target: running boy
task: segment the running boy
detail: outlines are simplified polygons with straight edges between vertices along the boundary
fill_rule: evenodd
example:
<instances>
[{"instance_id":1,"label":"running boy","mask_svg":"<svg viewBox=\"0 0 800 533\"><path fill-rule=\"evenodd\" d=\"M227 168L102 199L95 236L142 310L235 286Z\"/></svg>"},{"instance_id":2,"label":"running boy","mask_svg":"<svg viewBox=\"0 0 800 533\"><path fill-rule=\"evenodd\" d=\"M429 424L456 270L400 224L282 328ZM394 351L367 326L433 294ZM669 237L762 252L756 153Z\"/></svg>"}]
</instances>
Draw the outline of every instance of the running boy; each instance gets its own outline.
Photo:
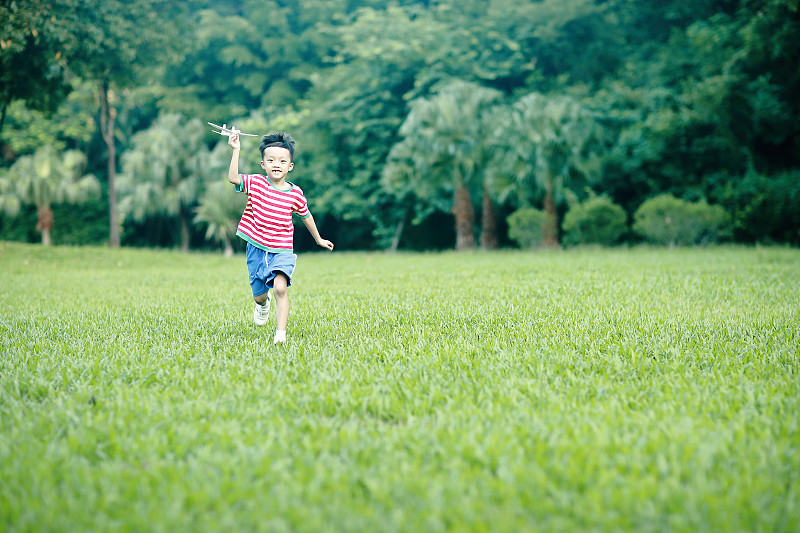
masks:
<instances>
[{"instance_id":1,"label":"running boy","mask_svg":"<svg viewBox=\"0 0 800 533\"><path fill-rule=\"evenodd\" d=\"M268 290L273 289L276 300L276 332L274 338L274 344L285 342L289 310L288 288L296 262L297 257L293 252L293 235L292 212L298 215L318 245L332 251L334 247L333 243L321 238L313 218L307 207L307 200L299 187L285 180L287 175L292 169L295 143L289 134L281 132L264 136L260 144L261 164L264 174L239 174L238 167L240 145L239 134L235 132L229 137L228 143L233 150L228 176L229 183L234 184L237 192L244 192L249 196L237 230L237 235L247 241L246 256L252 293L255 301L254 321L259 327L267 323L272 294Z\"/></svg>"}]
</instances>

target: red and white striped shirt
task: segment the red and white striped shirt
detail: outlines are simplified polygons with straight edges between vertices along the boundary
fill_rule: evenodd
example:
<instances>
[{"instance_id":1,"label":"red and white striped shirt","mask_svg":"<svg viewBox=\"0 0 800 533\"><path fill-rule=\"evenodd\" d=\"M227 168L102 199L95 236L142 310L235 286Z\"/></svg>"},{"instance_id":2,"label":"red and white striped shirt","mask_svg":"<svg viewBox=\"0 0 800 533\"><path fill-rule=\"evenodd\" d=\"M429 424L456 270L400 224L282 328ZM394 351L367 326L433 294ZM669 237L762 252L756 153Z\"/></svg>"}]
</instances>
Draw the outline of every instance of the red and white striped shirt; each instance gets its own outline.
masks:
<instances>
[{"instance_id":1,"label":"red and white striped shirt","mask_svg":"<svg viewBox=\"0 0 800 533\"><path fill-rule=\"evenodd\" d=\"M293 233L292 214L295 213L303 219L310 215L305 197L300 187L289 182L285 182L292 187L285 191L278 190L266 176L258 174L240 174L241 185L235 187L237 191L247 193L249 198L237 229L237 235L248 242L269 252L293 252Z\"/></svg>"}]
</instances>

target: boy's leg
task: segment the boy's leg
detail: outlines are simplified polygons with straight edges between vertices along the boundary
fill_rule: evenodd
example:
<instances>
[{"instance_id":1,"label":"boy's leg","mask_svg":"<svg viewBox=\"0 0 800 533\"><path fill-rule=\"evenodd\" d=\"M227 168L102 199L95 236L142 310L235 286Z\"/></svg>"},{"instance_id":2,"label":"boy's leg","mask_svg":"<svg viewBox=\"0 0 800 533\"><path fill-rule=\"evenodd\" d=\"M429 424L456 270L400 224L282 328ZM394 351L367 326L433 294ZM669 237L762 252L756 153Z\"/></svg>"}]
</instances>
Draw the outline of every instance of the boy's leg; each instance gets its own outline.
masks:
<instances>
[{"instance_id":1,"label":"boy's leg","mask_svg":"<svg viewBox=\"0 0 800 533\"><path fill-rule=\"evenodd\" d=\"M248 243L246 253L246 258L249 274L249 280L256 305L253 314L253 318L256 325L261 326L265 325L268 320L270 300L272 298L264 279L266 267L266 252Z\"/></svg>"},{"instance_id":2,"label":"boy's leg","mask_svg":"<svg viewBox=\"0 0 800 533\"><path fill-rule=\"evenodd\" d=\"M258 326L263 326L269 321L269 311L272 295L268 292L253 297L256 304L253 314L254 323Z\"/></svg>"},{"instance_id":3,"label":"boy's leg","mask_svg":"<svg viewBox=\"0 0 800 533\"><path fill-rule=\"evenodd\" d=\"M276 306L276 327L277 331L285 332L288 322L289 309L288 288L288 278L282 272L278 272L275 277L273 283L273 291L275 296Z\"/></svg>"},{"instance_id":4,"label":"boy's leg","mask_svg":"<svg viewBox=\"0 0 800 533\"><path fill-rule=\"evenodd\" d=\"M289 309L288 288L292 283L291 279L296 265L297 256L292 253L279 253L275 254L268 254L269 260L269 273L267 277L267 284L272 290L276 304L276 332L274 340L275 343L284 342L286 338L286 329L288 322Z\"/></svg>"}]
</instances>

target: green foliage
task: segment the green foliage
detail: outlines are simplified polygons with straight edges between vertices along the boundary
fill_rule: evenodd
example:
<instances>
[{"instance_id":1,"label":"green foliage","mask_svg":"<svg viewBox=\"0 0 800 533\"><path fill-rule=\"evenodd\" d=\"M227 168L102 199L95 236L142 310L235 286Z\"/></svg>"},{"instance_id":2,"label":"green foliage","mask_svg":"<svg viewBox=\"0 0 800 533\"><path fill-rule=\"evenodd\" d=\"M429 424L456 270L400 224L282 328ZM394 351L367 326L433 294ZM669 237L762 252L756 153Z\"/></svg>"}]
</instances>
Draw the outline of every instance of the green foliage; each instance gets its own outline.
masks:
<instances>
[{"instance_id":1,"label":"green foliage","mask_svg":"<svg viewBox=\"0 0 800 533\"><path fill-rule=\"evenodd\" d=\"M206 183L212 179L223 180L225 175L220 157L215 157L216 164L212 164L210 154L203 141L206 127L199 119L188 119L176 114L164 114L148 129L137 133L131 140L132 148L124 154L122 161L123 172L119 175L120 210L123 223L129 217L136 221L141 221L149 217L163 215L176 219L180 225L178 234L183 250L189 250L189 220L191 211L197 202Z\"/></svg>"},{"instance_id":2,"label":"green foliage","mask_svg":"<svg viewBox=\"0 0 800 533\"><path fill-rule=\"evenodd\" d=\"M559 0L546 0L539 2L529 2L517 0L507 0L493 3L504 25L510 25L511 33L521 45L523 52L530 62L531 74L526 88L542 92L549 89L558 91L566 85L595 84L617 69L623 60L624 42L618 19L606 3L589 0L573 0L566 2ZM507 13L515 13L512 18Z\"/></svg>"},{"instance_id":3,"label":"green foliage","mask_svg":"<svg viewBox=\"0 0 800 533\"><path fill-rule=\"evenodd\" d=\"M500 91L497 105L508 117L480 117L479 126L489 137L504 129L495 154L513 154L488 163L470 188L473 203L484 192L482 213L525 205L542 206L551 216L548 238L554 245L564 197L588 185L632 213L645 199L664 193L693 201L706 198L725 206L733 216L735 240L798 242L792 175L800 166L800 12L796 0L668 0L650 3L631 0L424 0L322 0L213 2L208 0L31 0L0 5L0 100L5 126L0 132L0 168L46 144L87 152L89 172L108 168L109 204L115 202L115 164L134 134L149 127L161 112L250 127L257 134L285 128L300 141L297 175L318 219L341 232L338 243L347 248L399 247L404 231L436 231L431 213L449 212L453 199L452 182L434 180L435 191L421 195L401 176L409 173L398 163L406 137L398 130L414 111L409 102L434 98L445 83L455 81ZM539 99L533 110L542 115L568 99L591 117L595 127L591 143L569 138L555 143L563 155L580 154L571 164L550 153L553 165L542 165L546 143L529 139L530 131L559 131L533 117L513 118L526 98ZM136 243L146 243L157 216L124 229L138 232ZM109 224L113 235L117 210L110 205ZM204 143L217 141L206 131ZM386 188L387 176L398 186ZM104 104L97 115L97 95ZM567 126L570 135L583 129Z\"/></svg>"},{"instance_id":4,"label":"green foliage","mask_svg":"<svg viewBox=\"0 0 800 533\"><path fill-rule=\"evenodd\" d=\"M209 159L212 163L212 169L216 168L218 172L212 170L209 174L211 180L204 193L199 200L199 204L195 211L194 223L206 224L205 238L223 244L226 255L233 255L233 239L235 239L236 229L245 205L245 195L234 192L234 187L226 180L228 166L231 158L231 151L227 144L221 143L212 152ZM213 179L216 174L217 180Z\"/></svg>"},{"instance_id":5,"label":"green foliage","mask_svg":"<svg viewBox=\"0 0 800 533\"><path fill-rule=\"evenodd\" d=\"M29 108L52 114L69 92L64 59L59 48L59 41L66 37L71 29L56 15L51 2L43 0L26 0L22 1L7 1L0 3L0 132L4 126L8 105L17 100L24 101Z\"/></svg>"},{"instance_id":6,"label":"green foliage","mask_svg":"<svg viewBox=\"0 0 800 533\"><path fill-rule=\"evenodd\" d=\"M73 205L67 204L57 204L52 206L52 212L54 224L51 234L53 245L100 245L107 242L108 236L107 205L103 199L90 197L77 208ZM42 234L36 229L38 223L36 206L31 204L21 205L20 211L13 217L3 215L0 209L0 240L16 241L30 243L42 242Z\"/></svg>"},{"instance_id":7,"label":"green foliage","mask_svg":"<svg viewBox=\"0 0 800 533\"><path fill-rule=\"evenodd\" d=\"M83 173L86 158L82 152L72 150L59 153L50 145L39 148L33 155L19 158L7 173L5 179L9 180L13 191L23 203L29 203L39 206L48 206L61 203L80 203L86 200L90 195L99 193L99 184L95 177Z\"/></svg>"},{"instance_id":8,"label":"green foliage","mask_svg":"<svg viewBox=\"0 0 800 533\"><path fill-rule=\"evenodd\" d=\"M596 244L610 246L617 244L627 231L627 215L622 208L605 195L593 196L570 207L565 216L562 224L564 245Z\"/></svg>"},{"instance_id":9,"label":"green foliage","mask_svg":"<svg viewBox=\"0 0 800 533\"><path fill-rule=\"evenodd\" d=\"M770 176L749 173L740 178L725 176L719 177L715 191L716 198L732 214L734 238L744 242L770 241L800 244L800 171L794 170Z\"/></svg>"},{"instance_id":10,"label":"green foliage","mask_svg":"<svg viewBox=\"0 0 800 533\"><path fill-rule=\"evenodd\" d=\"M16 186L15 181L9 171L4 169L0 169L0 213L13 218L19 213L22 203L19 195L16 190Z\"/></svg>"},{"instance_id":11,"label":"green foliage","mask_svg":"<svg viewBox=\"0 0 800 533\"><path fill-rule=\"evenodd\" d=\"M212 254L63 247L49 249L0 242L0 400L0 521L8 531L303 531L436 532L459 531L792 531L800 521L795 488L800 467L796 425L800 404L798 345L800 252L784 248L572 250L561 253L307 254L300 257L293 286L287 346L271 346L274 323L256 328L243 259Z\"/></svg>"},{"instance_id":12,"label":"green foliage","mask_svg":"<svg viewBox=\"0 0 800 533\"><path fill-rule=\"evenodd\" d=\"M309 78L311 85L301 111L298 139L305 140L306 149L302 169L313 176L316 186L305 189L321 211L345 222L356 221L382 235L391 234L407 215L407 207L395 199L406 197L395 190L386 191L381 183L382 170L391 148L400 140L398 130L408 112L408 102L420 93L424 95L433 79L420 90L415 87L418 76L432 69L450 66L447 62L434 63L430 54L440 39L456 39L445 25L425 16L421 9L394 6L383 9L364 8L334 18L333 24L320 23L318 41L323 40L330 53L323 68L312 72ZM433 211L434 206L420 206L423 211Z\"/></svg>"},{"instance_id":13,"label":"green foliage","mask_svg":"<svg viewBox=\"0 0 800 533\"><path fill-rule=\"evenodd\" d=\"M117 93L137 84L147 85L144 74L153 71L155 65L167 66L179 61L181 52L188 39L191 20L187 15L190 0L59 0L55 4L56 17L63 21L69 32L62 45L67 64L72 72L83 79L93 82L97 91L99 110L99 129L106 146L107 156L107 178L109 218L109 247L120 247L120 223L118 213L116 179L116 136L115 123L117 112L115 105L119 97ZM186 231L183 231L183 243L187 242Z\"/></svg>"},{"instance_id":14,"label":"green foliage","mask_svg":"<svg viewBox=\"0 0 800 533\"><path fill-rule=\"evenodd\" d=\"M633 230L650 242L671 247L715 243L730 236L730 216L720 205L710 205L703 201L692 203L667 195L660 195L644 202L634 213Z\"/></svg>"},{"instance_id":15,"label":"green foliage","mask_svg":"<svg viewBox=\"0 0 800 533\"><path fill-rule=\"evenodd\" d=\"M122 88L132 86L141 80L140 76L155 64L169 65L179 61L192 20L187 14L190 2L186 0L58 0L55 4L56 14L69 32L62 45L69 69L86 80L94 80Z\"/></svg>"},{"instance_id":16,"label":"green foliage","mask_svg":"<svg viewBox=\"0 0 800 533\"><path fill-rule=\"evenodd\" d=\"M522 248L529 249L541 246L544 242L546 231L546 227L549 221L549 215L543 211L530 207L523 207L518 209L507 217L509 237L517 243Z\"/></svg>"},{"instance_id":17,"label":"green foliage","mask_svg":"<svg viewBox=\"0 0 800 533\"><path fill-rule=\"evenodd\" d=\"M520 205L531 203L532 192L538 192L543 198L543 209L549 218L545 227L544 245L557 246L557 204L563 199L565 189L590 182L596 175L599 169L599 160L595 152L600 148L596 119L592 112L573 98L565 96L549 96L532 92L515 102L501 131L507 144L506 152L498 163L501 172L511 177L511 188L516 190Z\"/></svg>"},{"instance_id":18,"label":"green foliage","mask_svg":"<svg viewBox=\"0 0 800 533\"><path fill-rule=\"evenodd\" d=\"M13 217L17 215L22 204L31 204L37 207L38 215L37 230L42 231L42 242L46 245L50 244L50 231L54 225L52 206L60 204L81 204L100 193L100 185L95 176L84 172L86 159L84 154L74 149L60 153L50 145L45 145L31 155L21 157L6 171L0 175L0 207L6 215Z\"/></svg>"},{"instance_id":19,"label":"green foliage","mask_svg":"<svg viewBox=\"0 0 800 533\"><path fill-rule=\"evenodd\" d=\"M518 196L523 199L533 191L540 189L560 200L566 185L578 185L584 180L591 180L597 170L597 161L594 152L598 138L595 116L577 100L564 96L550 96L531 92L514 103L502 131L508 146L508 157L504 158L505 170L516 179L521 188Z\"/></svg>"},{"instance_id":20,"label":"green foliage","mask_svg":"<svg viewBox=\"0 0 800 533\"><path fill-rule=\"evenodd\" d=\"M41 242L41 235L36 229L37 220L36 207L31 205L23 205L14 217L4 214L4 211L0 211L0 240L5 241L13 241L27 243L32 243Z\"/></svg>"},{"instance_id":21,"label":"green foliage","mask_svg":"<svg viewBox=\"0 0 800 533\"><path fill-rule=\"evenodd\" d=\"M53 227L52 237L54 244L71 246L92 245L105 245L108 240L107 202L102 198L94 198L84 202L78 210L72 206L64 205L54 206L53 210L55 219L59 223Z\"/></svg>"},{"instance_id":22,"label":"green foliage","mask_svg":"<svg viewBox=\"0 0 800 533\"><path fill-rule=\"evenodd\" d=\"M71 92L54 112L48 114L24 105L23 101L17 100L9 105L7 119L0 135L0 141L5 144L13 157L32 154L36 149L45 145L51 145L58 150L63 150L70 146L86 147L95 131L96 125L95 116L97 104L90 84L82 83Z\"/></svg>"},{"instance_id":23,"label":"green foliage","mask_svg":"<svg viewBox=\"0 0 800 533\"><path fill-rule=\"evenodd\" d=\"M446 82L454 78L481 86L511 91L522 86L534 70L539 49L528 49L521 44L532 29L547 23L560 36L569 35L568 24L572 17L581 18L593 9L585 1L568 16L556 16L554 3L539 11L527 1L511 0L502 2L437 2L424 5L398 6L358 10L322 32L322 38L330 39L334 53L330 60L332 67L315 73L304 105L315 122L307 127L316 132L310 169L320 182L322 194L319 198L323 209L337 217L351 220L367 213L377 235L392 235L408 215L408 197L404 188L394 188L387 192L377 184L383 164L396 158L388 155L389 148L403 140L397 136L397 128L411 112L407 102L430 97ZM449 185L415 204L413 218L419 220L451 203ZM489 137L493 128L481 121L481 126ZM524 17L508 17L509 12L524 13Z\"/></svg>"},{"instance_id":24,"label":"green foliage","mask_svg":"<svg viewBox=\"0 0 800 533\"><path fill-rule=\"evenodd\" d=\"M462 250L474 247L474 207L468 188L480 189L489 176L490 162L494 156L496 115L493 111L500 100L500 92L463 81L445 84L433 97L411 101L411 109L399 132L403 140L394 146L385 170L389 188L405 193L407 184L423 201L447 192L451 198L443 206L455 215L456 231L456 248Z\"/></svg>"},{"instance_id":25,"label":"green foliage","mask_svg":"<svg viewBox=\"0 0 800 533\"><path fill-rule=\"evenodd\" d=\"M638 0L614 0L608 3L610 11L620 22L620 27L626 36L625 42L636 50L639 55L646 57L651 54L674 33L683 31L695 21L706 19L718 13L733 13L741 2L734 0L677 0L643 3Z\"/></svg>"},{"instance_id":26,"label":"green foliage","mask_svg":"<svg viewBox=\"0 0 800 533\"><path fill-rule=\"evenodd\" d=\"M596 105L608 125L614 124L620 134L608 156L601 188L629 210L642 202L642 198L664 192L691 199L711 197L721 175L738 176L753 172L771 175L798 167L800 127L794 118L800 110L800 77L795 66L800 60L800 16L795 2L771 0L766 2L705 2L701 5L680 1L631 9L629 2L619 2L622 21L641 16L645 20L676 20L676 26L663 46L646 36L648 56L607 80L607 91L597 92ZM661 26L647 30L663 35Z\"/></svg>"}]
</instances>

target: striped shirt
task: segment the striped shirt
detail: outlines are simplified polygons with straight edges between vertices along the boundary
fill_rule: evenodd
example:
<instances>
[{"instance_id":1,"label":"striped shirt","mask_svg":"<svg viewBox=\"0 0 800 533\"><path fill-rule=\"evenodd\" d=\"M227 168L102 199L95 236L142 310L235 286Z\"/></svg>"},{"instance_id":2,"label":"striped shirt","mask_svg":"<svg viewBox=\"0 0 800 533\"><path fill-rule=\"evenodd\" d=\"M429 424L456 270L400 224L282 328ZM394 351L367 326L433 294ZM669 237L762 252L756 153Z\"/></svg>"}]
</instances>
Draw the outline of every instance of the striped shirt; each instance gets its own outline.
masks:
<instances>
[{"instance_id":1,"label":"striped shirt","mask_svg":"<svg viewBox=\"0 0 800 533\"><path fill-rule=\"evenodd\" d=\"M268 252L293 252L293 233L292 212L304 219L310 215L307 204L307 200L299 187L289 182L290 189L283 191L276 189L274 185L266 176L258 174L240 174L241 185L235 186L236 191L247 193L248 199L236 233L242 239Z\"/></svg>"}]
</instances>

